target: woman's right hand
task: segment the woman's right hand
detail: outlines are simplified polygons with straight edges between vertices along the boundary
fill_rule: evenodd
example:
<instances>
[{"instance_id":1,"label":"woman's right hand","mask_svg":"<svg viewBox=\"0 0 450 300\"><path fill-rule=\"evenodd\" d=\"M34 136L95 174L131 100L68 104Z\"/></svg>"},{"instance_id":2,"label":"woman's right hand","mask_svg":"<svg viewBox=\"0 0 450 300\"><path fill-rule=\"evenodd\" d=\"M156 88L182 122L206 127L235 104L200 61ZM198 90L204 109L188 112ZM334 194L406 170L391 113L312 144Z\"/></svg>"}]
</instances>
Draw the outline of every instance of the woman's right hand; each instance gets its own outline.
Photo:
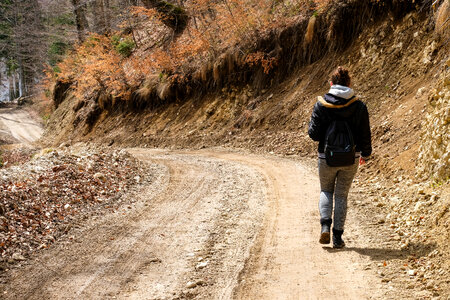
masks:
<instances>
[{"instance_id":1,"label":"woman's right hand","mask_svg":"<svg viewBox=\"0 0 450 300\"><path fill-rule=\"evenodd\" d=\"M366 162L364 158L360 157L359 164L361 166L365 164L366 164Z\"/></svg>"}]
</instances>

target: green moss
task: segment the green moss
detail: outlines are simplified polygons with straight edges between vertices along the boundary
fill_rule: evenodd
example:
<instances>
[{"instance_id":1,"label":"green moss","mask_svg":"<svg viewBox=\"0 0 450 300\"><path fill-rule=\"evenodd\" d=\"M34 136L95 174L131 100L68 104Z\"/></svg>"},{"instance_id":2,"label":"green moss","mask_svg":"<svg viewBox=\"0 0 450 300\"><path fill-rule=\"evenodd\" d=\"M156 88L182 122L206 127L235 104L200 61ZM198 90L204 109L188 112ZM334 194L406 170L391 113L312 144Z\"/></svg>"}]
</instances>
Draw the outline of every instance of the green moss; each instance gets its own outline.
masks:
<instances>
[{"instance_id":1,"label":"green moss","mask_svg":"<svg viewBox=\"0 0 450 300\"><path fill-rule=\"evenodd\" d=\"M116 45L115 44L116 51L123 56L126 57L130 56L135 46L135 45L134 41L128 38L126 38L122 40Z\"/></svg>"},{"instance_id":2,"label":"green moss","mask_svg":"<svg viewBox=\"0 0 450 300\"><path fill-rule=\"evenodd\" d=\"M159 8L164 10L167 13L173 15L180 15L185 13L185 10L181 7L173 4L166 1L161 1L160 0L161 4L159 4Z\"/></svg>"},{"instance_id":3,"label":"green moss","mask_svg":"<svg viewBox=\"0 0 450 300\"><path fill-rule=\"evenodd\" d=\"M18 64L16 60L13 58L11 58L6 62L7 70L8 75L10 75L15 72L18 68Z\"/></svg>"},{"instance_id":4,"label":"green moss","mask_svg":"<svg viewBox=\"0 0 450 300\"><path fill-rule=\"evenodd\" d=\"M52 68L55 74L56 73L57 74L61 72L61 70L59 66L57 65L53 66Z\"/></svg>"},{"instance_id":5,"label":"green moss","mask_svg":"<svg viewBox=\"0 0 450 300\"><path fill-rule=\"evenodd\" d=\"M431 181L431 186L434 190L435 189L439 188L450 181L450 177L446 177L448 178L438 179L434 178L432 182Z\"/></svg>"},{"instance_id":6,"label":"green moss","mask_svg":"<svg viewBox=\"0 0 450 300\"><path fill-rule=\"evenodd\" d=\"M113 46L117 46L120 42L121 38L119 35L113 35L111 38L111 42Z\"/></svg>"},{"instance_id":7,"label":"green moss","mask_svg":"<svg viewBox=\"0 0 450 300\"><path fill-rule=\"evenodd\" d=\"M45 114L41 116L43 120L44 121L48 121L50 118L51 114Z\"/></svg>"},{"instance_id":8,"label":"green moss","mask_svg":"<svg viewBox=\"0 0 450 300\"><path fill-rule=\"evenodd\" d=\"M48 51L48 61L51 66L55 66L57 63L61 61L62 57L66 52L66 51L69 47L70 46L66 43L62 41L57 40L50 44Z\"/></svg>"}]
</instances>

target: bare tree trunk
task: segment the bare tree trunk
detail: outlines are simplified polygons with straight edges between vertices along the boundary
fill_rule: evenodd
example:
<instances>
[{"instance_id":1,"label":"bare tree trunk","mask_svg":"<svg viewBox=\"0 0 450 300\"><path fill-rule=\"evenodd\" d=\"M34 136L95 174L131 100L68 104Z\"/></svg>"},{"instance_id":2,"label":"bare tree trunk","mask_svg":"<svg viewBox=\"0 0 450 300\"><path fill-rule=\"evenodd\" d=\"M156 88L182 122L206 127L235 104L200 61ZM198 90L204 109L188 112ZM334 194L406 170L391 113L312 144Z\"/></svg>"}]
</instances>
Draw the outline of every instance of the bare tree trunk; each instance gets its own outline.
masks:
<instances>
[{"instance_id":1,"label":"bare tree trunk","mask_svg":"<svg viewBox=\"0 0 450 300\"><path fill-rule=\"evenodd\" d=\"M104 12L103 1L101 0L95 0L91 2L90 6L92 11L94 24L94 28L93 28L96 33L103 34L105 31L105 25Z\"/></svg>"},{"instance_id":2,"label":"bare tree trunk","mask_svg":"<svg viewBox=\"0 0 450 300\"><path fill-rule=\"evenodd\" d=\"M9 77L9 99L10 101L14 100L15 96L14 97L15 91L15 85L14 78L14 74L11 74Z\"/></svg>"},{"instance_id":3,"label":"bare tree trunk","mask_svg":"<svg viewBox=\"0 0 450 300\"><path fill-rule=\"evenodd\" d=\"M16 79L17 75L17 73L15 72L11 74L12 78L12 83L13 87L12 91L13 91L12 99L13 101L17 97L19 93L18 92L18 83Z\"/></svg>"},{"instance_id":4,"label":"bare tree trunk","mask_svg":"<svg viewBox=\"0 0 450 300\"><path fill-rule=\"evenodd\" d=\"M131 6L142 6L142 4L138 1L140 0L127 0L125 1L119 1L118 6L119 4L119 8L123 10L124 9L129 8Z\"/></svg>"},{"instance_id":5,"label":"bare tree trunk","mask_svg":"<svg viewBox=\"0 0 450 300\"><path fill-rule=\"evenodd\" d=\"M19 60L18 76L19 92L19 97L22 97L26 95L25 90L25 85L24 74L23 65L21 60Z\"/></svg>"},{"instance_id":6,"label":"bare tree trunk","mask_svg":"<svg viewBox=\"0 0 450 300\"><path fill-rule=\"evenodd\" d=\"M89 28L88 23L86 17L86 4L81 2L80 0L71 0L73 6L76 19L76 23L79 41L82 42L86 39L86 34Z\"/></svg>"},{"instance_id":7,"label":"bare tree trunk","mask_svg":"<svg viewBox=\"0 0 450 300\"><path fill-rule=\"evenodd\" d=\"M103 2L104 6L104 10L105 26L105 33L110 33L111 31L111 13L110 0L104 0Z\"/></svg>"}]
</instances>

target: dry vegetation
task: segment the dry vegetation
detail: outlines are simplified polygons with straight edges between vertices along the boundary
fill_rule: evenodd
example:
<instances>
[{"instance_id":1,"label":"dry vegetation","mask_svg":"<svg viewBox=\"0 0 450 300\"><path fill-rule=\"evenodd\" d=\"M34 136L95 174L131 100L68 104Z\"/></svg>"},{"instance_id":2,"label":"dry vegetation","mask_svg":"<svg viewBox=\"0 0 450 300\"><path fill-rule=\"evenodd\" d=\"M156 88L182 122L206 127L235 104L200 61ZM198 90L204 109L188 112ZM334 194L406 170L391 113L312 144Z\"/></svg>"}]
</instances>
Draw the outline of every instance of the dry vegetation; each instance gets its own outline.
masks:
<instances>
[{"instance_id":1,"label":"dry vegetation","mask_svg":"<svg viewBox=\"0 0 450 300\"><path fill-rule=\"evenodd\" d=\"M339 51L347 47L355 36L369 23L388 14L401 15L419 5L410 0L396 1L363 1L349 0L336 3L326 0L307 1L303 0L280 1L230 0L217 2L208 0L191 0L184 4L189 20L183 32L177 32L164 25L165 18L153 8L133 7L125 11L119 31L103 34L92 34L69 55L58 67L58 72L48 71L47 90L56 83L53 99L58 106L69 87L78 101L103 99L99 105L102 110L123 101L131 100L133 106L139 108L158 105L167 101L181 100L195 91L207 92L231 85L240 85L248 83L260 90L265 86L277 83L298 67L318 60L327 53ZM432 3L424 1L420 5L423 10Z\"/></svg>"},{"instance_id":2,"label":"dry vegetation","mask_svg":"<svg viewBox=\"0 0 450 300\"><path fill-rule=\"evenodd\" d=\"M141 181L141 176L149 171L141 163L132 158L124 151L112 151L101 149L87 149L81 148L73 150L63 148L58 150L46 149L35 155L33 160L23 165L14 167L4 170L0 169L0 258L0 272L7 268L7 263L24 260L26 256L39 249L48 248L60 236L68 231L76 222L96 213L101 207L106 208L112 211L120 205L122 195ZM30 151L7 151L5 158L10 164L22 163L29 158Z\"/></svg>"},{"instance_id":3,"label":"dry vegetation","mask_svg":"<svg viewBox=\"0 0 450 300\"><path fill-rule=\"evenodd\" d=\"M55 80L74 83L74 89L78 98L89 98L101 90L119 99L129 100L136 89L143 85L139 93L144 94L149 92L144 81L156 76L158 81L181 82L192 79L202 80L211 74L205 74L217 58L228 49L233 49L234 57L228 56L228 67L232 72L233 64L262 65L267 74L276 63L277 59L273 54L260 51L249 52L248 44L257 43L258 39L273 29L285 26L301 16L308 17L314 12L320 11L330 1L324 0L314 2L301 0L289 1L280 1L231 0L225 1L194 0L185 4L191 21L181 35L176 35L164 26L162 17L156 10L133 6L131 12L135 24L130 24L128 18L121 26L122 30L106 35L92 34L67 57L59 66L60 72L48 71L49 80L48 84ZM219 75L217 63L213 75L216 80Z\"/></svg>"}]
</instances>

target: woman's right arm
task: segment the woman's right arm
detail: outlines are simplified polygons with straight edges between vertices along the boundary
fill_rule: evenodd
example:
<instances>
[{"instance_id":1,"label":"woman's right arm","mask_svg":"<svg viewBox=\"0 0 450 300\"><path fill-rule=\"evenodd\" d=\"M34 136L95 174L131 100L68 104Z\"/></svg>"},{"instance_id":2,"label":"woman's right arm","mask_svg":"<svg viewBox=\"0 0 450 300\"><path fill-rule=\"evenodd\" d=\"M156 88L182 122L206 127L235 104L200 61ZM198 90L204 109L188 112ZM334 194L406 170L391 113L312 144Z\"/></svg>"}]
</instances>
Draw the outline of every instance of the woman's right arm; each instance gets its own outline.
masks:
<instances>
[{"instance_id":1,"label":"woman's right arm","mask_svg":"<svg viewBox=\"0 0 450 300\"><path fill-rule=\"evenodd\" d=\"M360 140L361 144L360 146L361 150L361 154L364 158L368 158L371 154L372 152L371 137L371 133L368 110L365 104L364 104L362 108L362 112L360 126Z\"/></svg>"}]
</instances>

